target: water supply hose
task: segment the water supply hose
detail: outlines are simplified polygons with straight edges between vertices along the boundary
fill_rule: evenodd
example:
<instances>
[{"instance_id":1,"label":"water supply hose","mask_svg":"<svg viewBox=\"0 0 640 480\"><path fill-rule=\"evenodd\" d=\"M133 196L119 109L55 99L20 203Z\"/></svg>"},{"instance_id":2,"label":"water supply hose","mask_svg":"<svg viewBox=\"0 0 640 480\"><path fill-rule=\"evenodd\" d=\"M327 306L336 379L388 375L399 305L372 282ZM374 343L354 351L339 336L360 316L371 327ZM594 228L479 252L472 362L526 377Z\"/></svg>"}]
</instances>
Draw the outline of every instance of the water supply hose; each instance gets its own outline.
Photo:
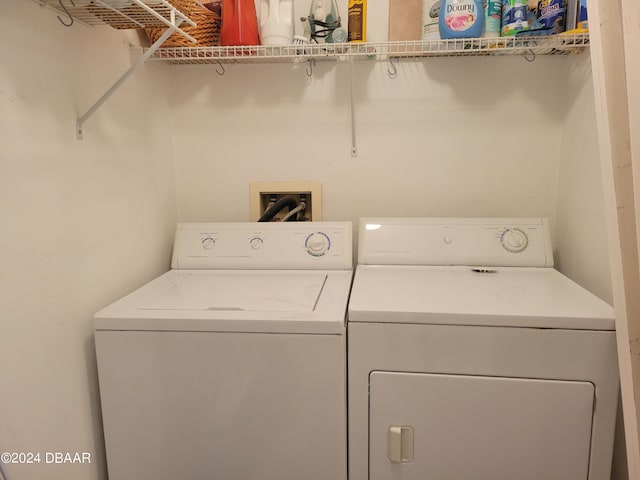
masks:
<instances>
[{"instance_id":1,"label":"water supply hose","mask_svg":"<svg viewBox=\"0 0 640 480\"><path fill-rule=\"evenodd\" d=\"M292 197L283 197L275 202L270 208L265 211L263 215L259 218L258 222L268 222L272 220L278 213L286 207L291 211L293 209L297 207L297 201ZM291 219L288 220L291 221Z\"/></svg>"},{"instance_id":2,"label":"water supply hose","mask_svg":"<svg viewBox=\"0 0 640 480\"><path fill-rule=\"evenodd\" d=\"M292 210L290 210L288 214L281 220L282 222L289 221L299 221L298 216L294 219L291 218L299 212L305 210L306 206L305 202L300 202L297 207Z\"/></svg>"}]
</instances>

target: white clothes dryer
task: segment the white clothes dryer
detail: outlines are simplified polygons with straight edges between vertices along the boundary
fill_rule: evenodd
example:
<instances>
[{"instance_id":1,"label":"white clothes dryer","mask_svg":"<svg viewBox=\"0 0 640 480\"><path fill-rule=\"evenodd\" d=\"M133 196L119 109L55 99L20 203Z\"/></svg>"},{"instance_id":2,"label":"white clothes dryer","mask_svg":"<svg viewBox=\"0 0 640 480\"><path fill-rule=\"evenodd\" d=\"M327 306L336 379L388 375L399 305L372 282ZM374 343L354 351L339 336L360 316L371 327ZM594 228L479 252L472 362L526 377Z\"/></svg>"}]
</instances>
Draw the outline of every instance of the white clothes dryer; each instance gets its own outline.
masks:
<instances>
[{"instance_id":1,"label":"white clothes dryer","mask_svg":"<svg viewBox=\"0 0 640 480\"><path fill-rule=\"evenodd\" d=\"M491 480L609 480L618 392L618 377L613 312L611 307L554 269L549 229L544 219L446 219L370 218L361 220L357 266L348 312L349 480L427 479Z\"/></svg>"},{"instance_id":2,"label":"white clothes dryer","mask_svg":"<svg viewBox=\"0 0 640 480\"><path fill-rule=\"evenodd\" d=\"M95 339L108 471L110 480L252 480L346 479L346 311L352 275L352 224L333 222L278 223L178 224L171 270L95 315Z\"/></svg>"}]
</instances>

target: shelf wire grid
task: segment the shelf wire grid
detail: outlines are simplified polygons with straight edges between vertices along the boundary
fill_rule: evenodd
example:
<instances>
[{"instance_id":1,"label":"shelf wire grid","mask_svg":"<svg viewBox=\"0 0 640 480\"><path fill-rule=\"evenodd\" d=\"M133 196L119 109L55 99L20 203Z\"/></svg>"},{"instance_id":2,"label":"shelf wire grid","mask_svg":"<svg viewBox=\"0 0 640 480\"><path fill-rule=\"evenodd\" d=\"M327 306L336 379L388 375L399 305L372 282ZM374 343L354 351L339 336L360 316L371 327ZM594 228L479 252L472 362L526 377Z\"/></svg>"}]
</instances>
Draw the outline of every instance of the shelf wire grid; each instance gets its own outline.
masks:
<instances>
[{"instance_id":1,"label":"shelf wire grid","mask_svg":"<svg viewBox=\"0 0 640 480\"><path fill-rule=\"evenodd\" d=\"M178 24L183 21L195 27L195 24L169 0L119 0L115 1L105 0L74 0L74 5L69 1L65 1L63 10L60 0L37 0L41 5L45 5L58 13L63 17L67 17L67 12L76 20L87 25L97 26L106 25L119 29L137 29L153 27L166 27L178 20Z\"/></svg>"},{"instance_id":2,"label":"shelf wire grid","mask_svg":"<svg viewBox=\"0 0 640 480\"><path fill-rule=\"evenodd\" d=\"M397 58L448 57L457 56L476 56L521 55L532 57L539 55L566 55L582 52L589 44L589 35L581 34L561 34L546 36L514 36L510 37L420 41L404 41L377 43L307 44L301 45L266 46L231 46L159 48L149 59L174 64L250 63L292 63L310 60L326 61L371 60L385 60Z\"/></svg>"}]
</instances>

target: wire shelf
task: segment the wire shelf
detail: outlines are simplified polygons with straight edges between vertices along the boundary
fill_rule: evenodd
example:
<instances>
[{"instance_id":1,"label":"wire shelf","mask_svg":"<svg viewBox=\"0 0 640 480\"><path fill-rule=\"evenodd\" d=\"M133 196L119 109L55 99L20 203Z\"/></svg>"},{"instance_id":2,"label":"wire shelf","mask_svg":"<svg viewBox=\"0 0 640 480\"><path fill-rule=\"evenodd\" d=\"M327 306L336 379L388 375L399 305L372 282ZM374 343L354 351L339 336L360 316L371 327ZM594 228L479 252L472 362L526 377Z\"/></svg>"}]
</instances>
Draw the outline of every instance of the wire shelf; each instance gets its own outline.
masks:
<instances>
[{"instance_id":1,"label":"wire shelf","mask_svg":"<svg viewBox=\"0 0 640 480\"><path fill-rule=\"evenodd\" d=\"M268 63L290 63L310 60L325 61L370 60L384 60L398 58L409 58L471 56L521 55L533 58L537 55L565 55L579 53L589 46L589 33L561 34L546 36L457 39L453 40L409 41L378 43L308 44L302 45L268 46L228 46L160 48L148 59L175 64L197 64Z\"/></svg>"},{"instance_id":2,"label":"wire shelf","mask_svg":"<svg viewBox=\"0 0 640 480\"><path fill-rule=\"evenodd\" d=\"M169 0L74 0L74 5L69 1L60 2L59 0L37 0L41 5L45 5L57 12L64 18L68 15L84 24L97 26L106 25L119 29L136 29L154 27L164 27L179 24L183 21L195 27L195 24Z\"/></svg>"}]
</instances>

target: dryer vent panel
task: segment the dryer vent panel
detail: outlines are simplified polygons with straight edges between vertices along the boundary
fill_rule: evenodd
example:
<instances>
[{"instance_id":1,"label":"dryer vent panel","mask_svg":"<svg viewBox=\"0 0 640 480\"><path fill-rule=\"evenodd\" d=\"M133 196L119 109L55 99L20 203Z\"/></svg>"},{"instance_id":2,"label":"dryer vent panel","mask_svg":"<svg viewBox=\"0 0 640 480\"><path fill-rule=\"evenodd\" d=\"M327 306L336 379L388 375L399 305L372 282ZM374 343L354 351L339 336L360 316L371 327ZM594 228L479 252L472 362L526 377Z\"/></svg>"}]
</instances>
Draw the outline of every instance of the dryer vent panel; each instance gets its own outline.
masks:
<instances>
[{"instance_id":1,"label":"dryer vent panel","mask_svg":"<svg viewBox=\"0 0 640 480\"><path fill-rule=\"evenodd\" d=\"M305 209L298 214L307 221L322 221L321 187L321 183L314 181L296 181L294 182L254 182L250 184L250 199L251 221L257 221L266 211L271 203L279 200L285 197L292 197L298 206L303 201L305 205ZM275 216L272 221L281 221L290 211L286 207Z\"/></svg>"}]
</instances>

